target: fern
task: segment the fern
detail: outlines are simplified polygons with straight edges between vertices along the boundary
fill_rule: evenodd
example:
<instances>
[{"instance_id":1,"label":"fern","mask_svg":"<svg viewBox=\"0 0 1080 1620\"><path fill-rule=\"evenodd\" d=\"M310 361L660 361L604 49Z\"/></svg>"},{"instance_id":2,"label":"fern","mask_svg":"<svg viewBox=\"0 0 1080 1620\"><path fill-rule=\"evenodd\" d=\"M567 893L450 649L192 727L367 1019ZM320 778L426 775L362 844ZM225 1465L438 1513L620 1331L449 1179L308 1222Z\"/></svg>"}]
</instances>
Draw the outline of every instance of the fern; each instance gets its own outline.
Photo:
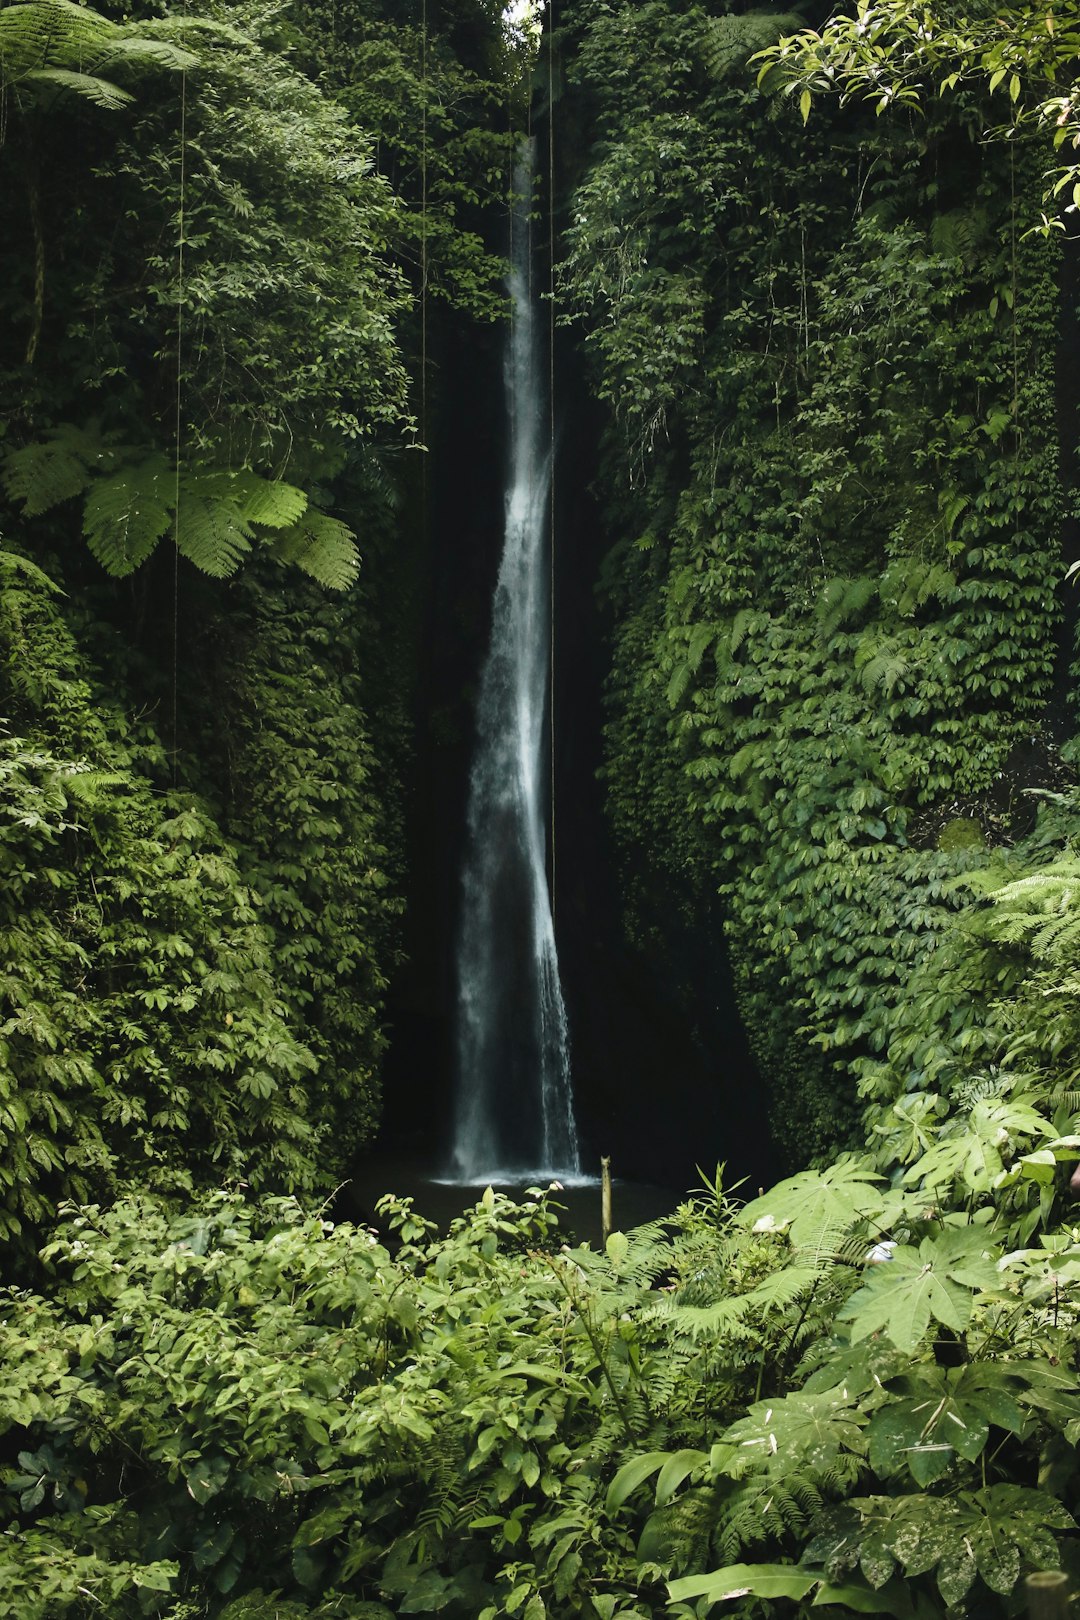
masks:
<instances>
[{"instance_id":1,"label":"fern","mask_svg":"<svg viewBox=\"0 0 1080 1620\"><path fill-rule=\"evenodd\" d=\"M94 485L87 497L84 508L83 531L92 554L110 574L120 578L129 574L149 557L172 523L172 500L176 475L163 456L156 455L139 464L125 467Z\"/></svg>"},{"instance_id":2,"label":"fern","mask_svg":"<svg viewBox=\"0 0 1080 1620\"><path fill-rule=\"evenodd\" d=\"M739 67L753 54L773 44L785 34L793 33L805 25L796 13L781 14L761 11L740 16L724 15L708 19L702 43L702 56L708 70L713 77L722 78L733 68Z\"/></svg>"},{"instance_id":3,"label":"fern","mask_svg":"<svg viewBox=\"0 0 1080 1620\"><path fill-rule=\"evenodd\" d=\"M299 522L281 531L272 548L280 561L292 563L328 589L345 590L353 584L359 572L360 561L354 535L347 525L315 508L309 508Z\"/></svg>"},{"instance_id":4,"label":"fern","mask_svg":"<svg viewBox=\"0 0 1080 1620\"><path fill-rule=\"evenodd\" d=\"M282 561L293 563L330 590L344 590L354 582L360 567L355 537L346 524L309 505L307 493L281 480L267 480L250 469L177 468L158 452L137 460L138 451L105 439L94 429L62 424L37 442L6 453L1 468L7 494L22 503L24 516L33 517L84 493L83 532L94 558L114 577L126 577L149 558L160 541L170 532L180 553L202 571L218 579L232 575L251 550L258 529L272 531L271 549Z\"/></svg>"},{"instance_id":5,"label":"fern","mask_svg":"<svg viewBox=\"0 0 1080 1620\"><path fill-rule=\"evenodd\" d=\"M811 1481L796 1475L790 1482L763 1477L739 1482L725 1482L717 1494L717 1503L712 1531L712 1550L723 1562L733 1561L744 1551L767 1541L804 1533L822 1506L822 1493Z\"/></svg>"},{"instance_id":6,"label":"fern","mask_svg":"<svg viewBox=\"0 0 1080 1620\"><path fill-rule=\"evenodd\" d=\"M38 86L52 87L57 93L71 92L107 110L116 110L132 99L131 93L105 77L101 73L128 66L179 71L195 65L197 59L189 52L167 40L143 37L138 24L120 25L71 0L31 0L0 10L0 85L31 97Z\"/></svg>"},{"instance_id":7,"label":"fern","mask_svg":"<svg viewBox=\"0 0 1080 1620\"><path fill-rule=\"evenodd\" d=\"M244 518L250 523L276 530L294 527L308 510L308 497L303 491L282 481L269 481L246 469L233 475L235 493L241 504Z\"/></svg>"},{"instance_id":8,"label":"fern","mask_svg":"<svg viewBox=\"0 0 1080 1620\"><path fill-rule=\"evenodd\" d=\"M99 76L61 68L50 68L36 71L27 76L34 82L54 85L61 91L70 91L106 110L116 110L134 99L131 93L114 83Z\"/></svg>"},{"instance_id":9,"label":"fern","mask_svg":"<svg viewBox=\"0 0 1080 1620\"><path fill-rule=\"evenodd\" d=\"M83 430L68 423L48 431L44 440L7 452L3 459L3 483L8 496L22 503L24 516L35 517L84 492L92 481L93 471L111 453L93 425ZM0 23L7 14L0 11Z\"/></svg>"},{"instance_id":10,"label":"fern","mask_svg":"<svg viewBox=\"0 0 1080 1620\"><path fill-rule=\"evenodd\" d=\"M961 259L969 270L978 265L991 237L991 229L988 215L983 208L977 206L969 208L959 208L935 216L931 226L931 240L934 251L944 257Z\"/></svg>"},{"instance_id":11,"label":"fern","mask_svg":"<svg viewBox=\"0 0 1080 1620\"><path fill-rule=\"evenodd\" d=\"M71 0L30 0L30 3L10 6L0 12L0 69L6 85L35 72L98 57L121 29L96 12Z\"/></svg>"},{"instance_id":12,"label":"fern","mask_svg":"<svg viewBox=\"0 0 1080 1620\"><path fill-rule=\"evenodd\" d=\"M173 525L174 538L178 551L202 571L214 577L223 578L233 573L251 548L252 530L237 501L204 491L201 479L190 474L180 477L180 499Z\"/></svg>"},{"instance_id":13,"label":"fern","mask_svg":"<svg viewBox=\"0 0 1080 1620\"><path fill-rule=\"evenodd\" d=\"M31 584L55 595L65 594L52 578L29 559L14 551L0 549L0 577L6 575L10 578L20 575Z\"/></svg>"},{"instance_id":14,"label":"fern","mask_svg":"<svg viewBox=\"0 0 1080 1620\"><path fill-rule=\"evenodd\" d=\"M901 653L883 649L869 658L857 674L865 692L883 692L890 698L895 686L912 674L912 667Z\"/></svg>"},{"instance_id":15,"label":"fern","mask_svg":"<svg viewBox=\"0 0 1080 1620\"><path fill-rule=\"evenodd\" d=\"M878 590L878 583L867 575L851 578L840 577L830 580L821 591L817 603L817 614L820 632L827 639L846 623L864 612L873 600Z\"/></svg>"}]
</instances>

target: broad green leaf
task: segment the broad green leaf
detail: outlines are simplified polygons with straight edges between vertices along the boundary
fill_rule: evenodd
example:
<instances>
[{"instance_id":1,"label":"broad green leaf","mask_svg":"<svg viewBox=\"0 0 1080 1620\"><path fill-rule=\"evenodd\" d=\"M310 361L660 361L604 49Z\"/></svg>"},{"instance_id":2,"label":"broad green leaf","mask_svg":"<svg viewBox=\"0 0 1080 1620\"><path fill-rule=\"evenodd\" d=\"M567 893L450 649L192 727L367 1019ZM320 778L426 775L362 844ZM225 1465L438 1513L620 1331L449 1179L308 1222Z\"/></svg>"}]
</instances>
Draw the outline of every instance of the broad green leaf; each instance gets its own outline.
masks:
<instances>
[{"instance_id":1,"label":"broad green leaf","mask_svg":"<svg viewBox=\"0 0 1080 1620\"><path fill-rule=\"evenodd\" d=\"M690 1601L699 1597L715 1603L747 1595L776 1599L785 1598L800 1600L822 1579L822 1571L808 1571L788 1565L748 1564L733 1564L707 1575L687 1577L668 1582L668 1591L672 1601Z\"/></svg>"},{"instance_id":2,"label":"broad green leaf","mask_svg":"<svg viewBox=\"0 0 1080 1620\"><path fill-rule=\"evenodd\" d=\"M781 1182L769 1191L747 1204L740 1213L740 1221L757 1231L786 1230L793 1245L817 1252L832 1246L836 1238L862 1219L870 1218L881 1210L883 1199L878 1172L861 1160L842 1159L822 1172L805 1172Z\"/></svg>"},{"instance_id":3,"label":"broad green leaf","mask_svg":"<svg viewBox=\"0 0 1080 1620\"><path fill-rule=\"evenodd\" d=\"M662 1469L669 1460L670 1454L666 1452L653 1452L632 1459L619 1469L609 1487L606 1498L608 1512L615 1512L643 1482Z\"/></svg>"},{"instance_id":4,"label":"broad green leaf","mask_svg":"<svg viewBox=\"0 0 1080 1620\"><path fill-rule=\"evenodd\" d=\"M663 1506L669 1501L682 1483L698 1468L709 1461L709 1456L706 1452L694 1449L684 1449L672 1454L666 1461L657 1481L655 1498L657 1506Z\"/></svg>"}]
</instances>

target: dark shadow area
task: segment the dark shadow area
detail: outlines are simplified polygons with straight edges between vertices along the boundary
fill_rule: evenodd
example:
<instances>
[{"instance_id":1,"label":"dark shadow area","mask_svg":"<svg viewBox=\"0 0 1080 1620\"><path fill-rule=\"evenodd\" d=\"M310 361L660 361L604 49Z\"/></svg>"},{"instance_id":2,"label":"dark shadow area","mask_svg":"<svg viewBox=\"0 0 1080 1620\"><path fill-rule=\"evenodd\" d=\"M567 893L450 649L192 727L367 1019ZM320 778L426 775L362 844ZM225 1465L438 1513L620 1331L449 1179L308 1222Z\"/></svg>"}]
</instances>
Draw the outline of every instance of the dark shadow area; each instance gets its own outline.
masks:
<instances>
[{"instance_id":1,"label":"dark shadow area","mask_svg":"<svg viewBox=\"0 0 1080 1620\"><path fill-rule=\"evenodd\" d=\"M774 1178L776 1167L767 1132L765 1094L739 1021L719 916L703 896L658 895L651 930L664 944L647 955L629 945L623 929L618 858L606 819L597 771L602 758L603 688L609 657L609 627L595 587L609 540L591 494L600 424L572 337L560 331L556 344L556 419L557 425L554 690L555 920L563 986L569 1017L576 1108L586 1171L598 1170L600 1153L611 1155L618 1176L683 1189L725 1161L728 1184L745 1177L754 1189ZM432 331L425 538L417 554L420 588L413 764L408 786L406 961L391 989L383 1137L357 1176L369 1188L380 1163L438 1165L446 1149L455 1079L454 958L476 688L490 628L491 600L502 544L506 442L501 330L471 331L449 320Z\"/></svg>"}]
</instances>

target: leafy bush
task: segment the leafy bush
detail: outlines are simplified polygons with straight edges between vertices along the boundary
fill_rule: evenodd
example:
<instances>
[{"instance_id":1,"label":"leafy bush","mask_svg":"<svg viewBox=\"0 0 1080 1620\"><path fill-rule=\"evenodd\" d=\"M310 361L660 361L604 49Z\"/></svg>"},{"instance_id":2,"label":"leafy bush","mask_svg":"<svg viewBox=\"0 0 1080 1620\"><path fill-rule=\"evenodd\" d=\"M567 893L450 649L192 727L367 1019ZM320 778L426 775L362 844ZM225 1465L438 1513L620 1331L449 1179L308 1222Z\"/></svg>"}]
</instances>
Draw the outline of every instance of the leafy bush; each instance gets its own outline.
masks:
<instances>
[{"instance_id":1,"label":"leafy bush","mask_svg":"<svg viewBox=\"0 0 1080 1620\"><path fill-rule=\"evenodd\" d=\"M382 1617L434 1611L453 1616L595 1617L700 1616L724 1596L755 1597L738 1612L764 1615L773 1597L896 1616L1005 1615L1024 1570L1056 1566L1068 1550L1080 1483L1074 1446L1080 1427L1074 1372L1080 1239L1074 1229L1042 1225L1036 1248L1013 1247L1017 1224L986 1200L970 1213L931 1207L922 1188L890 1187L865 1158L788 1180L741 1209L718 1186L653 1226L611 1235L604 1254L562 1243L549 1195L534 1190L519 1207L490 1191L442 1237L403 1200L382 1205L392 1244L279 1199L251 1205L238 1193L212 1195L180 1213L148 1198L71 1210L43 1256L54 1277L50 1298L10 1291L0 1321L0 1420L9 1438L0 1592L18 1595L28 1620L86 1614L107 1593L113 1614ZM1080 1156L1077 1137L1052 1149L1065 1160Z\"/></svg>"}]
</instances>

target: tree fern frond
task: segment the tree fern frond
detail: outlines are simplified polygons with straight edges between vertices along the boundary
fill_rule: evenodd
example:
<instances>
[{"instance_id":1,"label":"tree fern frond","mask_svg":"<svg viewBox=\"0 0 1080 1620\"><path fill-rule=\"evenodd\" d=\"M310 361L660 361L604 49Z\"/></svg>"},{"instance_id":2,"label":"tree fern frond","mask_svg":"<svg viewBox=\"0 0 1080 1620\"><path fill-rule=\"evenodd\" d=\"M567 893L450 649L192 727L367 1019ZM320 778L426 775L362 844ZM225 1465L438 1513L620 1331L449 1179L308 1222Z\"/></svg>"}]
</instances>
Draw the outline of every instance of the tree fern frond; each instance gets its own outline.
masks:
<instances>
[{"instance_id":1,"label":"tree fern frond","mask_svg":"<svg viewBox=\"0 0 1080 1620\"><path fill-rule=\"evenodd\" d=\"M134 99L132 94L113 82L96 75L88 74L65 68L46 68L33 70L23 76L27 82L52 84L61 90L71 92L107 110L116 110Z\"/></svg>"},{"instance_id":2,"label":"tree fern frond","mask_svg":"<svg viewBox=\"0 0 1080 1620\"><path fill-rule=\"evenodd\" d=\"M132 38L126 33L115 48L108 51L104 60L100 65L108 68L145 65L172 71L183 71L196 67L199 58L193 53L165 39L142 37Z\"/></svg>"},{"instance_id":3,"label":"tree fern frond","mask_svg":"<svg viewBox=\"0 0 1080 1620\"><path fill-rule=\"evenodd\" d=\"M260 526L276 529L290 528L298 523L308 509L308 497L305 492L280 480L263 479L247 468L233 475L235 493L246 521Z\"/></svg>"},{"instance_id":4,"label":"tree fern frond","mask_svg":"<svg viewBox=\"0 0 1080 1620\"><path fill-rule=\"evenodd\" d=\"M235 501L215 497L209 487L213 480L203 480L197 475L182 475L180 504L174 518L173 531L178 551L199 569L213 577L224 578L235 572L245 554L251 550L252 530Z\"/></svg>"},{"instance_id":5,"label":"tree fern frond","mask_svg":"<svg viewBox=\"0 0 1080 1620\"><path fill-rule=\"evenodd\" d=\"M88 7L78 5L72 0L28 0L28 3L11 5L0 11L0 76L6 85L39 69L95 60L108 43L122 32L118 26Z\"/></svg>"},{"instance_id":6,"label":"tree fern frond","mask_svg":"<svg viewBox=\"0 0 1080 1620\"><path fill-rule=\"evenodd\" d=\"M175 474L163 456L156 455L139 464L124 467L107 478L97 481L87 497L84 510L83 531L92 554L110 574L120 578L128 575L149 557L171 525Z\"/></svg>"},{"instance_id":7,"label":"tree fern frond","mask_svg":"<svg viewBox=\"0 0 1080 1620\"><path fill-rule=\"evenodd\" d=\"M7 452L3 459L3 484L10 498L22 502L23 516L34 517L83 492L91 482L92 472L108 453L105 443L93 428L79 429L67 423L49 431L45 439Z\"/></svg>"},{"instance_id":8,"label":"tree fern frond","mask_svg":"<svg viewBox=\"0 0 1080 1620\"><path fill-rule=\"evenodd\" d=\"M740 15L723 15L707 19L702 40L702 57L710 74L718 78L725 76L731 68L740 66L754 53L774 44L784 34L796 32L806 24L796 13L784 14L761 11Z\"/></svg>"},{"instance_id":9,"label":"tree fern frond","mask_svg":"<svg viewBox=\"0 0 1080 1620\"><path fill-rule=\"evenodd\" d=\"M281 561L296 565L326 588L343 591L353 584L359 572L360 558L353 533L346 524L314 508L309 508L300 521L279 533L271 548Z\"/></svg>"}]
</instances>

